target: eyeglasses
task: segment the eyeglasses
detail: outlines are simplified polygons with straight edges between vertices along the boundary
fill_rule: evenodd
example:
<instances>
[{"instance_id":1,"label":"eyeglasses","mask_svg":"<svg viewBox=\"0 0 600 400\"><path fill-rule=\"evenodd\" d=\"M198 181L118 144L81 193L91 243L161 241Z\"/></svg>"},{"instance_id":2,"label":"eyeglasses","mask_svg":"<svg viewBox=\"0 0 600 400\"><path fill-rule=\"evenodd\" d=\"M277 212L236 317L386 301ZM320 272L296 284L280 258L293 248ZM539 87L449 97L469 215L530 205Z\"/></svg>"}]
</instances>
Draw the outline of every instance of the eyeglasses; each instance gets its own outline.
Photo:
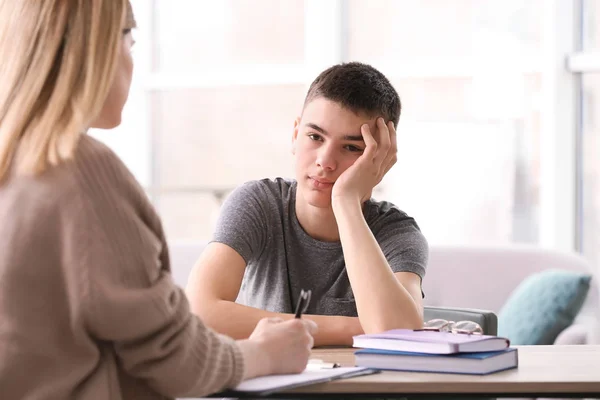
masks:
<instances>
[{"instance_id":1,"label":"eyeglasses","mask_svg":"<svg viewBox=\"0 0 600 400\"><path fill-rule=\"evenodd\" d=\"M483 334L483 330L480 325L475 322L466 320L456 322L443 319L433 319L426 322L421 330L428 331L449 332L457 334L469 334L481 335Z\"/></svg>"}]
</instances>

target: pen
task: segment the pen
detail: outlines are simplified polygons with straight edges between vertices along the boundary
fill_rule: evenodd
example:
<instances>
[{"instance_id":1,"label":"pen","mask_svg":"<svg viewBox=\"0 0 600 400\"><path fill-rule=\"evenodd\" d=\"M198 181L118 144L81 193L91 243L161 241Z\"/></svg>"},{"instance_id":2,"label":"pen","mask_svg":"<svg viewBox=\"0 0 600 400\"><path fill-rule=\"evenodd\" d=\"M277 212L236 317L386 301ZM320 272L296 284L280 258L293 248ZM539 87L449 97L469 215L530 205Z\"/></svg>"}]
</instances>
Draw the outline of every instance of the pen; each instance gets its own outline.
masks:
<instances>
[{"instance_id":1,"label":"pen","mask_svg":"<svg viewBox=\"0 0 600 400\"><path fill-rule=\"evenodd\" d=\"M326 369L337 368L341 367L339 363L331 362L326 362L320 359L309 359L308 361L307 368L305 369L315 370Z\"/></svg>"},{"instance_id":2,"label":"pen","mask_svg":"<svg viewBox=\"0 0 600 400\"><path fill-rule=\"evenodd\" d=\"M302 288L296 308L295 313L295 318L301 318L302 313L306 312L307 309L310 301L311 295L311 290L304 291Z\"/></svg>"}]
</instances>

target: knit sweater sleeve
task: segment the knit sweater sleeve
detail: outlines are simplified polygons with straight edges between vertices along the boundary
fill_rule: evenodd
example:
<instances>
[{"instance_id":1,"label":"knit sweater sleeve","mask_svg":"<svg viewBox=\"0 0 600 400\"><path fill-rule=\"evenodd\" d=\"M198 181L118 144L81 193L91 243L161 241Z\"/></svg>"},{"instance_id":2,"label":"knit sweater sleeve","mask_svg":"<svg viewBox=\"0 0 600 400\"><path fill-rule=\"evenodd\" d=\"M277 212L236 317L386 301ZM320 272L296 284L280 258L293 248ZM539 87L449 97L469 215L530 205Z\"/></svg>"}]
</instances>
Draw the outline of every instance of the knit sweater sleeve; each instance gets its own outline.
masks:
<instances>
[{"instance_id":1,"label":"knit sweater sleeve","mask_svg":"<svg viewBox=\"0 0 600 400\"><path fill-rule=\"evenodd\" d=\"M174 284L169 269L167 248L159 219L137 183L115 154L92 139L87 138L82 141L75 163L79 190L71 200L72 204L65 216L64 246L67 250L65 260L79 266L79 291L73 295L83 300L83 319L91 335L99 341L112 343L121 366L126 373L144 381L155 390L167 396L201 396L235 386L242 380L244 365L240 349L234 341L209 329L190 311L184 292Z\"/></svg>"}]
</instances>

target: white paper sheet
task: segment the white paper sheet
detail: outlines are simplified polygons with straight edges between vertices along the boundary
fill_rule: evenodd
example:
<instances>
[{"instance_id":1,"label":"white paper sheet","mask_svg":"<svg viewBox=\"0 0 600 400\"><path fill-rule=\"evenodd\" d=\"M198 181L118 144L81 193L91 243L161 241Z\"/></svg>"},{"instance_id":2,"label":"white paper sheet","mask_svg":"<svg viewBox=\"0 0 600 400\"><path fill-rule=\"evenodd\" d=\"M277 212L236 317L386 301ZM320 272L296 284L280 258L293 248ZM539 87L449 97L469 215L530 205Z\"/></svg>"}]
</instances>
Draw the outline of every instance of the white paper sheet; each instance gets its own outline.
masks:
<instances>
[{"instance_id":1,"label":"white paper sheet","mask_svg":"<svg viewBox=\"0 0 600 400\"><path fill-rule=\"evenodd\" d=\"M340 368L322 369L307 369L300 374L278 375L273 375L255 378L244 381L232 390L240 392L249 392L253 393L266 392L287 389L295 387L324 382L336 379L364 375L372 372L368 368L360 367L338 367Z\"/></svg>"}]
</instances>

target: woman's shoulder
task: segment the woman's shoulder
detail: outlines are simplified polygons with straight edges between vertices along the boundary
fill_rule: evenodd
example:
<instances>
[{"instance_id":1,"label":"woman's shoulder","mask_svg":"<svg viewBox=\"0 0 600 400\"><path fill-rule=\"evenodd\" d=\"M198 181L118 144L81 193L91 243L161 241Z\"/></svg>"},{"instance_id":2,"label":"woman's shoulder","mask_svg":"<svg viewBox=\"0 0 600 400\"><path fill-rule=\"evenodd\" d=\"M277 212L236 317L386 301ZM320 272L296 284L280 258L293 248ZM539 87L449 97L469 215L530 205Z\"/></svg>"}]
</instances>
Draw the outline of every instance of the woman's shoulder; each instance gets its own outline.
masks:
<instances>
[{"instance_id":1,"label":"woman's shoulder","mask_svg":"<svg viewBox=\"0 0 600 400\"><path fill-rule=\"evenodd\" d=\"M105 144L88 135L82 135L73 159L68 168L76 187L76 192L73 197L79 197L81 208L93 207L99 215L119 214L122 219L140 220L158 234L162 230L160 220L144 189L116 153Z\"/></svg>"},{"instance_id":2,"label":"woman's shoulder","mask_svg":"<svg viewBox=\"0 0 600 400\"><path fill-rule=\"evenodd\" d=\"M94 138L84 134L80 138L75 151L71 159L49 169L36 180L35 189L44 186L48 196L54 196L56 200L51 207L57 210L66 208L71 210L70 215L76 209L83 211L92 208L105 212L109 210L124 209L134 210L139 214L147 214L152 207L143 189L132 174L114 151L105 144Z\"/></svg>"},{"instance_id":3,"label":"woman's shoulder","mask_svg":"<svg viewBox=\"0 0 600 400\"><path fill-rule=\"evenodd\" d=\"M92 138L82 135L71 158L61 161L58 165L50 166L44 171L37 175L18 174L14 172L1 188L4 199L14 198L23 204L29 205L40 211L46 208L54 209L57 205L72 203L84 193L97 186L99 181L106 180L115 181L124 180L126 168L122 164L114 152L105 145ZM37 202L45 207L36 207ZM109 190L108 186L102 190ZM113 179L118 176L121 179Z\"/></svg>"},{"instance_id":4,"label":"woman's shoulder","mask_svg":"<svg viewBox=\"0 0 600 400\"><path fill-rule=\"evenodd\" d=\"M40 174L35 176L14 174L0 187L0 215L9 215L14 219L22 222L26 220L37 221L70 221L92 212L101 215L119 208L134 210L141 215L144 209L149 208L143 191L115 153L103 144L84 135L79 142L72 159L67 160L48 168Z\"/></svg>"},{"instance_id":5,"label":"woman's shoulder","mask_svg":"<svg viewBox=\"0 0 600 400\"><path fill-rule=\"evenodd\" d=\"M90 183L94 186L103 188L107 190L130 191L143 191L134 176L117 154L105 144L94 138L88 135L82 135L73 159L72 171L78 180Z\"/></svg>"},{"instance_id":6,"label":"woman's shoulder","mask_svg":"<svg viewBox=\"0 0 600 400\"><path fill-rule=\"evenodd\" d=\"M74 167L83 172L96 173L110 173L129 177L130 173L128 169L116 153L107 145L87 134L82 134L73 158Z\"/></svg>"}]
</instances>

